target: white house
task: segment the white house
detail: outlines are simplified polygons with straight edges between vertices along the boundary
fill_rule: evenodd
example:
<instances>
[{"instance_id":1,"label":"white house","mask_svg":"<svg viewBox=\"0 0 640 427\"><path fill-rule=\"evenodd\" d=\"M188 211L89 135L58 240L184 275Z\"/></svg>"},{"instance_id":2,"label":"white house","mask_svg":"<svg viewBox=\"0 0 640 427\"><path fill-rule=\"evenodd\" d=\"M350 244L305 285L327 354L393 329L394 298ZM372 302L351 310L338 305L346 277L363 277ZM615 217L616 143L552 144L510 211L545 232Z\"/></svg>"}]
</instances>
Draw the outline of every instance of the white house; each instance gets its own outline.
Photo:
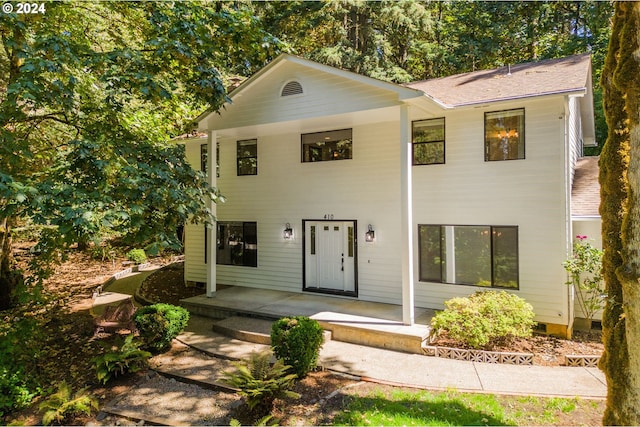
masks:
<instances>
[{"instance_id":1,"label":"white house","mask_svg":"<svg viewBox=\"0 0 640 427\"><path fill-rule=\"evenodd\" d=\"M585 54L400 85L384 82L296 57L284 53L230 93L231 102L218 112L207 112L198 118L198 129L208 136L184 141L191 162L218 171L207 176L226 198L226 202L213 207L218 219L216 230L190 224L185 230L185 281L204 282L211 297L219 284L297 292L311 292L402 305L404 324L413 324L414 307L443 308L444 300L486 289L506 289L526 299L534 307L536 318L551 334L570 334L574 313L572 296L562 264L571 250L573 231L571 194L575 168L584 146L595 145L590 57Z\"/></svg>"}]
</instances>

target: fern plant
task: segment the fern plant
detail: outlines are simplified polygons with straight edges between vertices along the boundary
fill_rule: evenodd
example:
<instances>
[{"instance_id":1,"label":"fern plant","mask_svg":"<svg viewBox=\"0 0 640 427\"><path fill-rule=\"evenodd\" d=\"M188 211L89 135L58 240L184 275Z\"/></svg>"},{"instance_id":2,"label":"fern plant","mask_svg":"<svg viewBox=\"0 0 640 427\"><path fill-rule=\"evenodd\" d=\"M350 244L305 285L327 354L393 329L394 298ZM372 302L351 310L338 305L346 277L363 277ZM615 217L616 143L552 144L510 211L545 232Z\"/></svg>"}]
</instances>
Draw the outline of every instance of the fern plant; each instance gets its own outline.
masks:
<instances>
[{"instance_id":1,"label":"fern plant","mask_svg":"<svg viewBox=\"0 0 640 427\"><path fill-rule=\"evenodd\" d=\"M275 398L299 398L299 394L290 390L298 375L286 373L290 367L279 360L272 365L270 362L271 358L271 351L251 352L249 359L245 361L233 362L237 370L223 372L223 382L237 389L239 394L244 397L249 409L265 413L271 410Z\"/></svg>"},{"instance_id":2,"label":"fern plant","mask_svg":"<svg viewBox=\"0 0 640 427\"><path fill-rule=\"evenodd\" d=\"M113 378L126 373L134 373L146 367L148 360L151 356L151 353L140 349L141 343L134 339L134 335L130 334L124 340L118 338L115 351L110 351L94 358L93 360L95 367L98 380L104 384Z\"/></svg>"},{"instance_id":3,"label":"fern plant","mask_svg":"<svg viewBox=\"0 0 640 427\"><path fill-rule=\"evenodd\" d=\"M39 410L44 412L42 422L45 425L51 425L54 423L61 425L72 415L81 414L90 415L93 410L98 410L98 400L87 393L86 388L80 389L77 393L73 394L71 388L64 380L58 387L58 390L39 405Z\"/></svg>"}]
</instances>

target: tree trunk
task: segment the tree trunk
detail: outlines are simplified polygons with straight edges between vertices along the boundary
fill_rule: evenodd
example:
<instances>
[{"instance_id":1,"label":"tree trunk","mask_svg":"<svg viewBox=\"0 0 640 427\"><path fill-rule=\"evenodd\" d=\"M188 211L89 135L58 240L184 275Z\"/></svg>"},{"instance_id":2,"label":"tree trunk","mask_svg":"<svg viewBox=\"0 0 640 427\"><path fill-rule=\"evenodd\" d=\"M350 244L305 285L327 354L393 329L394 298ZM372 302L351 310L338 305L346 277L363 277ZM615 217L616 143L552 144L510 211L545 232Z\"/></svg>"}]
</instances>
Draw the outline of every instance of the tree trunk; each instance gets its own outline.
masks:
<instances>
[{"instance_id":1,"label":"tree trunk","mask_svg":"<svg viewBox=\"0 0 640 427\"><path fill-rule=\"evenodd\" d=\"M11 307L11 296L17 284L21 278L20 273L15 269L12 256L12 243L11 232L12 222L11 218L1 218L0 221L0 310L5 310Z\"/></svg>"},{"instance_id":2,"label":"tree trunk","mask_svg":"<svg viewBox=\"0 0 640 427\"><path fill-rule=\"evenodd\" d=\"M618 275L621 280L624 304L623 308L626 322L625 337L628 349L634 349L628 353L629 384L628 397L629 406L620 409L627 417L621 420L625 425L640 425L640 355L638 351L640 344L640 198L638 193L640 189L640 84L638 80L640 75L640 2L626 3L621 3L624 18L620 39L624 41L621 45L618 64L614 74L614 83L624 95L626 116L629 133L629 155L627 195L627 208L622 225L623 265L618 270Z\"/></svg>"},{"instance_id":3,"label":"tree trunk","mask_svg":"<svg viewBox=\"0 0 640 427\"><path fill-rule=\"evenodd\" d=\"M638 337L638 284L637 279L638 251L632 247L639 247L638 218L638 209L635 191L628 190L637 189L640 178L640 139L631 140L628 111L629 106L625 106L625 99L639 95L628 96L629 85L634 84L638 74L623 75L625 68L621 66L629 52L625 46L630 43L629 23L631 16L630 9L638 9L639 4L632 5L618 2L615 6L612 33L604 69L602 74L603 102L609 133L600 158L601 205L603 249L603 273L608 297L603 316L603 338L605 350L600 362L600 367L604 372L607 379L608 395L603 421L603 425L640 425L639 409L640 401L640 371L635 350L640 344ZM630 155L630 144L635 145ZM638 38L636 26L635 33L636 43ZM639 130L636 121L635 132Z\"/></svg>"}]
</instances>

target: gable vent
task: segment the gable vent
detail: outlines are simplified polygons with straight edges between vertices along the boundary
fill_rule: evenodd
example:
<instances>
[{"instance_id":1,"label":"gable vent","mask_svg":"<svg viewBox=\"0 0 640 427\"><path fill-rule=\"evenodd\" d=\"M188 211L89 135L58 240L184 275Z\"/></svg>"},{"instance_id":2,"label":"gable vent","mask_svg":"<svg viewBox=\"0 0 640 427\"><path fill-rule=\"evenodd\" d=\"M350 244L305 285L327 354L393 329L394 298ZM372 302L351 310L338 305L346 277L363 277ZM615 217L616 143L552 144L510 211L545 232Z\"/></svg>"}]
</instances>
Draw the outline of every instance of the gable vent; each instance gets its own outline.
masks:
<instances>
[{"instance_id":1,"label":"gable vent","mask_svg":"<svg viewBox=\"0 0 640 427\"><path fill-rule=\"evenodd\" d=\"M286 84L283 88L281 92L282 97L301 94L303 93L303 89L300 83L296 81L291 81Z\"/></svg>"}]
</instances>

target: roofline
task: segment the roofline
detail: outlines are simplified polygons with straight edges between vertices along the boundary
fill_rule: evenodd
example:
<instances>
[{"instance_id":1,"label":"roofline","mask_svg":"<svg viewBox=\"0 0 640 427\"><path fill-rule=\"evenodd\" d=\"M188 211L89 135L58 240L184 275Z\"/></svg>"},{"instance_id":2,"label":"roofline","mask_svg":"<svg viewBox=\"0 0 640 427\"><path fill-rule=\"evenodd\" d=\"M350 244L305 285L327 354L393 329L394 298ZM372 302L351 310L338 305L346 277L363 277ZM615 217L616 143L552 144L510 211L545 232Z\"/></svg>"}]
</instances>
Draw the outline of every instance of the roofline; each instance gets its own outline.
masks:
<instances>
[{"instance_id":1,"label":"roofline","mask_svg":"<svg viewBox=\"0 0 640 427\"><path fill-rule=\"evenodd\" d=\"M403 101L424 96L424 92L418 89L407 87L403 85L384 81L357 73L326 65L317 62L293 55L282 53L241 83L232 91L228 95L232 102L234 97L249 87L262 76L270 72L274 69L281 63L286 60L290 62L305 66L353 80L369 84L378 88L397 92L399 101ZM207 109L193 120L194 124L199 124L206 117L218 110ZM229 102L226 102L219 108L221 109Z\"/></svg>"},{"instance_id":2,"label":"roofline","mask_svg":"<svg viewBox=\"0 0 640 427\"><path fill-rule=\"evenodd\" d=\"M491 103L511 101L530 98L534 98L546 96L565 95L573 95L584 96L587 92L587 87L583 88L579 88L545 92L541 93L525 95L497 98L483 100L457 104L444 104L440 101L437 102L441 105L446 105L448 109L455 108L480 105Z\"/></svg>"}]
</instances>

